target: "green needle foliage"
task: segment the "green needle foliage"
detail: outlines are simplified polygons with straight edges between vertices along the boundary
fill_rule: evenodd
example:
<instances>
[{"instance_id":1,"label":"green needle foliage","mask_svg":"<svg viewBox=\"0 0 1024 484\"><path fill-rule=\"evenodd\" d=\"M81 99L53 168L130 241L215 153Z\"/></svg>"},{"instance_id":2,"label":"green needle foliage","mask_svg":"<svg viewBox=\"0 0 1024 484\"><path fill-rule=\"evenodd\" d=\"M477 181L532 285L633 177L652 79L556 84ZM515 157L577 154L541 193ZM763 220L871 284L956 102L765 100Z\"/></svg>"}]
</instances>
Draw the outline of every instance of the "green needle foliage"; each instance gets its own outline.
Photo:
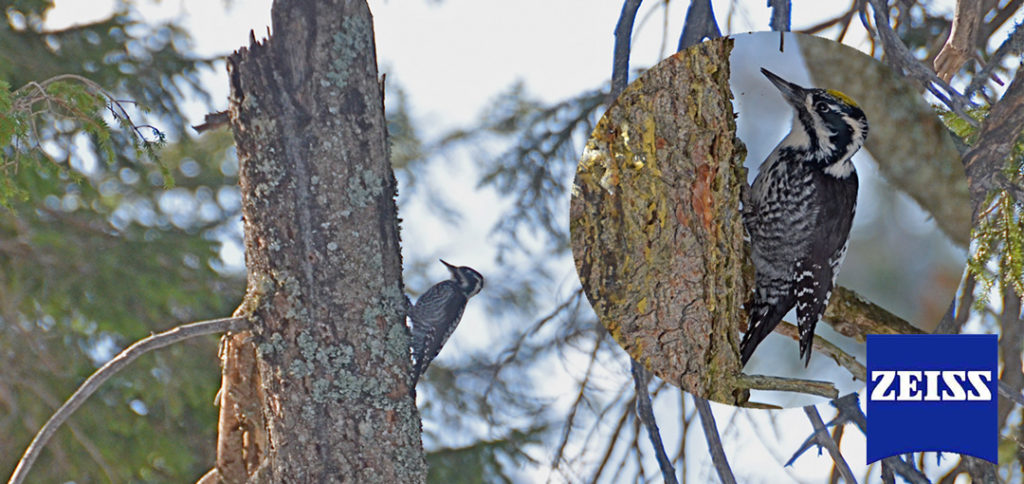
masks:
<instances>
[{"instance_id":1,"label":"green needle foliage","mask_svg":"<svg viewBox=\"0 0 1024 484\"><path fill-rule=\"evenodd\" d=\"M994 287L1011 287L1019 294L1024 293L1024 206L1005 191L996 191L988 195L979 212L973 231L972 252L968 262L969 270L980 283L979 299L975 301L976 309L984 307L988 302L987 296ZM1002 176L1012 184L1018 186L1024 185L1024 132L1018 138L1002 171ZM952 113L943 112L942 116L948 127L968 145L973 145L977 138L977 129ZM979 122L988 116L988 108L980 108L969 113Z\"/></svg>"},{"instance_id":2,"label":"green needle foliage","mask_svg":"<svg viewBox=\"0 0 1024 484\"><path fill-rule=\"evenodd\" d=\"M146 25L123 2L108 19L55 31L45 29L43 21L52 1L27 0L8 3L0 26L0 201L5 208L0 209L0 436L0 474L9 475L34 433L71 392L99 365L136 339L180 323L228 315L245 289L240 275L225 268L219 253L223 243L241 243L237 228L239 205L231 135L225 130L190 139L182 106L186 99L206 98L197 75L214 62L189 55L190 38L174 24ZM49 444L29 477L32 482L181 482L195 479L213 465L217 407L212 402L220 381L215 338L181 344L144 357L92 397Z\"/></svg>"}]
</instances>

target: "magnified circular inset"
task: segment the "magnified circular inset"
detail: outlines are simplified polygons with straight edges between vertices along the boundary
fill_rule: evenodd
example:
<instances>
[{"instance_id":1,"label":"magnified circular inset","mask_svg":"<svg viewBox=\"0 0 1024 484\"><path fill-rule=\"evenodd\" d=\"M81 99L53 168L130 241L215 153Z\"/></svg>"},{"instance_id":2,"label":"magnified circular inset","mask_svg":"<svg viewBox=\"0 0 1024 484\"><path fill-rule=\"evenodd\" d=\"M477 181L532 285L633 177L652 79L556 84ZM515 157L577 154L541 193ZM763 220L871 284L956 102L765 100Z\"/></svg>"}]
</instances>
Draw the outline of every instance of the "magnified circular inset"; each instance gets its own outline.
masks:
<instances>
[{"instance_id":1,"label":"magnified circular inset","mask_svg":"<svg viewBox=\"0 0 1024 484\"><path fill-rule=\"evenodd\" d=\"M865 334L929 332L942 317L960 282L970 224L970 207L961 163L947 131L918 93L874 59L832 41L796 34L758 33L705 42L666 59L631 83L601 118L578 165L570 207L570 230L574 257L585 292L602 323L630 355L662 379L696 395L728 404L771 407L807 405L863 387Z\"/></svg>"}]
</instances>

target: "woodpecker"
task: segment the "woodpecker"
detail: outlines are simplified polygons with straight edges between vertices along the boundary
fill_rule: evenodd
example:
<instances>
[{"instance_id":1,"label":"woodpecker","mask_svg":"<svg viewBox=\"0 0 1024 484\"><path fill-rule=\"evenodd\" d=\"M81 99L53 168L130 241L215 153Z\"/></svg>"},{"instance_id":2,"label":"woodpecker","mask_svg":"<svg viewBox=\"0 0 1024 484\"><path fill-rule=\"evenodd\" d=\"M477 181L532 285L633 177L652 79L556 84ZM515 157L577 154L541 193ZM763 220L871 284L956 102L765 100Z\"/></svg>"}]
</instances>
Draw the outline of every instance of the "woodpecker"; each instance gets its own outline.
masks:
<instances>
[{"instance_id":1,"label":"woodpecker","mask_svg":"<svg viewBox=\"0 0 1024 484\"><path fill-rule=\"evenodd\" d=\"M411 323L412 337L412 388L414 389L419 379L432 361L438 354L459 323L469 298L480 292L484 285L484 278L472 268L463 266L456 267L440 259L451 274L451 278L435 284L422 294L408 313Z\"/></svg>"},{"instance_id":2,"label":"woodpecker","mask_svg":"<svg viewBox=\"0 0 1024 484\"><path fill-rule=\"evenodd\" d=\"M858 180L851 158L862 146L868 134L868 124L864 113L853 100L838 91L797 86L762 68L761 72L772 82L795 112L791 130L761 165L743 211L743 224L750 238L756 283L752 302L748 304L748 328L740 343L741 362L745 365L760 342L771 333L790 309L796 307L800 339L799 353L806 367L810 359L814 329L829 300L838 270L847 250L848 238L855 212Z\"/></svg>"}]
</instances>

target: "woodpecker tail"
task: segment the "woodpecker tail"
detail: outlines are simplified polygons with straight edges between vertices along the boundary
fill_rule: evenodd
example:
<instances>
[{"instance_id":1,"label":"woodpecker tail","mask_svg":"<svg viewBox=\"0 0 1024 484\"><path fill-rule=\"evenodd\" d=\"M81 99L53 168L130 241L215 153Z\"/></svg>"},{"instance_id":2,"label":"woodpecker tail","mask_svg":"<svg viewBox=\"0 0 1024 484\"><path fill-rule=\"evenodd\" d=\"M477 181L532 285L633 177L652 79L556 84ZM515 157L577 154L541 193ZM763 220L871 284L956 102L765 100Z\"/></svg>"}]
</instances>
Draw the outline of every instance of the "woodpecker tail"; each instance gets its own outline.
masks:
<instances>
[{"instance_id":1,"label":"woodpecker tail","mask_svg":"<svg viewBox=\"0 0 1024 484\"><path fill-rule=\"evenodd\" d=\"M795 283L797 321L800 339L799 344L800 356L807 367L811 356L814 331L816 324L824 312L831 294L834 269L828 264L809 263L802 261L798 265L798 277Z\"/></svg>"},{"instance_id":2,"label":"woodpecker tail","mask_svg":"<svg viewBox=\"0 0 1024 484\"><path fill-rule=\"evenodd\" d=\"M774 304L755 299L749 311L748 328L741 341L740 348L741 364L745 366L756 348L776 327L795 302L791 296Z\"/></svg>"}]
</instances>

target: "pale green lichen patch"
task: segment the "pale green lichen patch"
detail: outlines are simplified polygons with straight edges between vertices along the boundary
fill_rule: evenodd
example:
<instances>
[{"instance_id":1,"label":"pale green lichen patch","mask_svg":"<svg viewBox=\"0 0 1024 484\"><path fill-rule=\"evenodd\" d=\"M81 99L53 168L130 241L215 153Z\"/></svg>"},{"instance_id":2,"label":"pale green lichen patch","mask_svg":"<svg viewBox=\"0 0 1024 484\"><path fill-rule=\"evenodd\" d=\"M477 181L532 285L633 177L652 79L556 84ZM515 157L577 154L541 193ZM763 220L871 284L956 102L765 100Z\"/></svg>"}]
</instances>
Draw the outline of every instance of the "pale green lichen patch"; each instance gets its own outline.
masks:
<instances>
[{"instance_id":1,"label":"pale green lichen patch","mask_svg":"<svg viewBox=\"0 0 1024 484\"><path fill-rule=\"evenodd\" d=\"M353 206L360 207L366 207L375 201L384 191L385 184L383 179L371 170L362 170L359 177L354 177L349 179L348 188L346 192L350 202Z\"/></svg>"},{"instance_id":2,"label":"pale green lichen patch","mask_svg":"<svg viewBox=\"0 0 1024 484\"><path fill-rule=\"evenodd\" d=\"M331 63L330 69L326 75L327 79L339 87L344 87L353 74L352 70L358 68L355 64L360 60L362 54L370 49L372 42L372 28L368 21L362 17L353 16L343 19L342 30L332 35L332 45L331 49L334 59Z\"/></svg>"}]
</instances>

